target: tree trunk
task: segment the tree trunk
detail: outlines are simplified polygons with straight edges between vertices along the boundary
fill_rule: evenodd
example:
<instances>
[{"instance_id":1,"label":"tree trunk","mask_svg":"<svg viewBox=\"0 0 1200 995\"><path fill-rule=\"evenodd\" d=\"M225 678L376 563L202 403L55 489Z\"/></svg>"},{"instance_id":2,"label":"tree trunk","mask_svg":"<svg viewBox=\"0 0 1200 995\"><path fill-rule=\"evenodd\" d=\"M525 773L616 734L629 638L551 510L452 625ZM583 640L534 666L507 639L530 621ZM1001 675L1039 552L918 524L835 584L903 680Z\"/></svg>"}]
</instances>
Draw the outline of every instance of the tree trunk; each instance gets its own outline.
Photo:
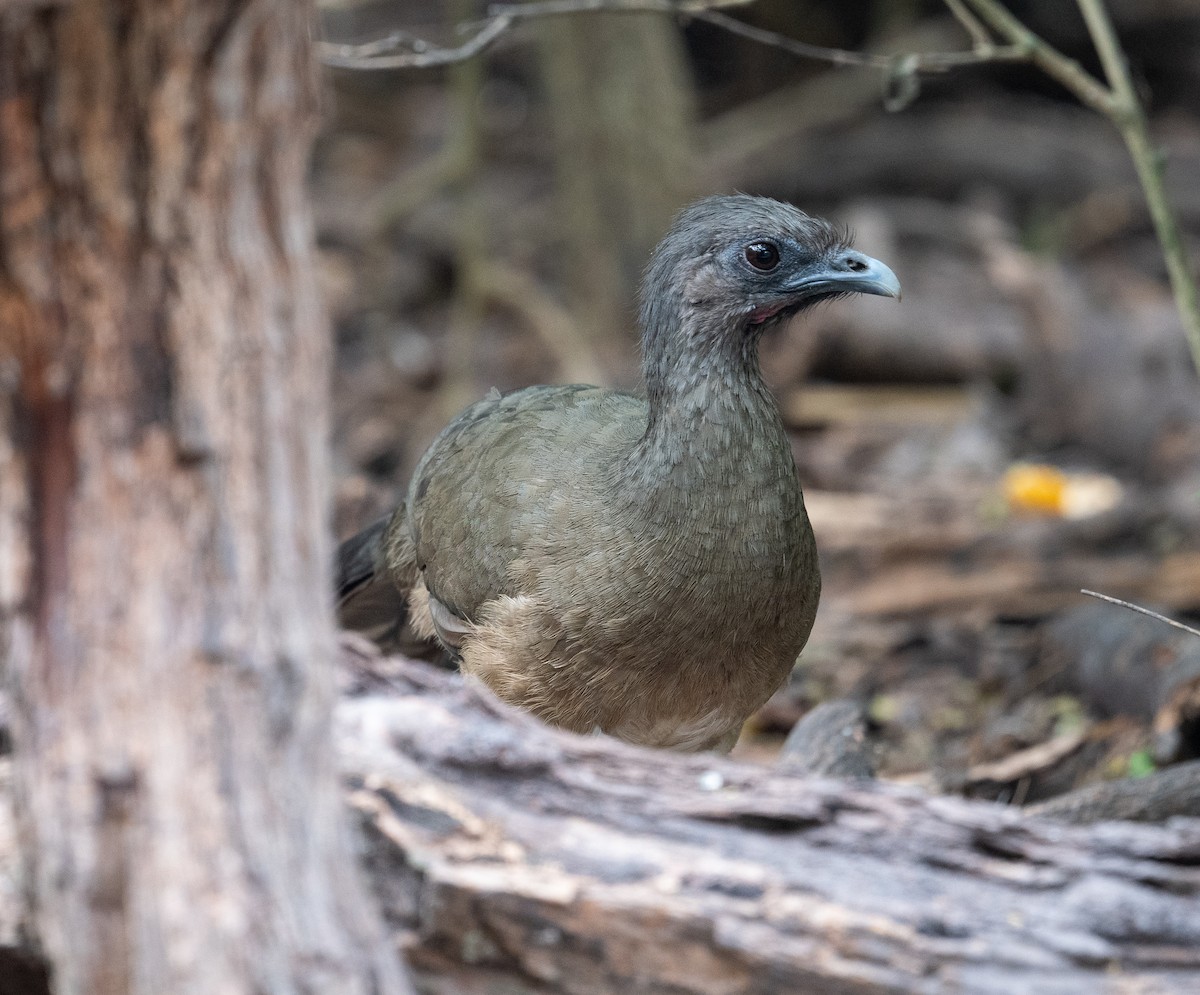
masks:
<instances>
[{"instance_id":1,"label":"tree trunk","mask_svg":"<svg viewBox=\"0 0 1200 995\"><path fill-rule=\"evenodd\" d=\"M628 339L635 322L631 306L647 255L666 231L674 214L696 194L697 162L693 87L679 29L665 16L600 14L549 19L538 25L543 79L555 137L555 157L570 302L591 342L593 352L617 366L629 352Z\"/></svg>"},{"instance_id":2,"label":"tree trunk","mask_svg":"<svg viewBox=\"0 0 1200 995\"><path fill-rule=\"evenodd\" d=\"M25 929L50 963L57 995L407 991L354 867L330 750L332 615L326 580L328 338L315 294L304 174L316 114L308 6L275 0L78 0L42 9L26 3L0 8L0 613L4 678L14 700L15 792L25 875Z\"/></svg>"}]
</instances>

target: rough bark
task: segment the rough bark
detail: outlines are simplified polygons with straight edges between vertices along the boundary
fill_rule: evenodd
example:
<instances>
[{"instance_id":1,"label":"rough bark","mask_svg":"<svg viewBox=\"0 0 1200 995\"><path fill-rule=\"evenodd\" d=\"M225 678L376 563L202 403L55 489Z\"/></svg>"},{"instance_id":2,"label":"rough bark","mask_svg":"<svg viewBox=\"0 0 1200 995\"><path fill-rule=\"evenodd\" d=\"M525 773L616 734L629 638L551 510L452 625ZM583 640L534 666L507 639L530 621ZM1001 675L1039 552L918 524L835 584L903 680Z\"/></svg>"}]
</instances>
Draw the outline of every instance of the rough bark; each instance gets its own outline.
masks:
<instances>
[{"instance_id":1,"label":"rough bark","mask_svg":"<svg viewBox=\"0 0 1200 995\"><path fill-rule=\"evenodd\" d=\"M355 697L342 703L338 741L351 796L373 842L368 858L377 888L426 991L434 993L772 993L1048 993L1193 992L1200 986L1200 819L1179 819L1161 827L1118 823L1073 828L1025 816L1015 809L926 795L911 788L818 781L712 756L674 755L553 731L486 699L453 676L420 665L368 660Z\"/></svg>"},{"instance_id":2,"label":"rough bark","mask_svg":"<svg viewBox=\"0 0 1200 995\"><path fill-rule=\"evenodd\" d=\"M57 995L348 992L399 992L407 989L353 867L330 750L332 614L326 590L327 340L314 288L304 179L316 108L307 7L282 0L80 0L43 9L26 4L0 10L0 450L0 612L4 677L13 701L14 787L25 878L23 929L51 965Z\"/></svg>"}]
</instances>

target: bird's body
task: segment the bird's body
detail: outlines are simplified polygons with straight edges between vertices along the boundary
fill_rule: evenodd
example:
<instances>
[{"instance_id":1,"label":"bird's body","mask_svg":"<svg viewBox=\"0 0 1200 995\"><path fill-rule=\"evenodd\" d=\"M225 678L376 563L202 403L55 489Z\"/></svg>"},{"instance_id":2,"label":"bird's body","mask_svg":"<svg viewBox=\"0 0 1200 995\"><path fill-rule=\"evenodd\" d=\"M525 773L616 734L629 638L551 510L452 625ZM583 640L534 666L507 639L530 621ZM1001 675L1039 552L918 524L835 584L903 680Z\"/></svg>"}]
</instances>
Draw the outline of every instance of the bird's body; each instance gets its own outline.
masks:
<instances>
[{"instance_id":1,"label":"bird's body","mask_svg":"<svg viewBox=\"0 0 1200 995\"><path fill-rule=\"evenodd\" d=\"M815 544L778 407L758 374L757 343L762 324L797 306L795 293L767 287L745 252L788 239L810 248L814 260L833 254L882 266L848 249L831 227L774 201L736 196L705 201L686 212L652 259L643 296L643 329L647 391L644 397L588 386L536 387L487 398L467 409L440 434L417 465L405 502L378 537L345 547L342 584L345 605L386 574L388 597L407 597L407 623L420 635L437 638L501 698L568 730L606 732L632 742L690 750L731 747L743 722L786 678L813 625L820 586Z\"/></svg>"},{"instance_id":2,"label":"bird's body","mask_svg":"<svg viewBox=\"0 0 1200 995\"><path fill-rule=\"evenodd\" d=\"M576 732L598 728L631 741L698 750L737 733L745 717L768 697L788 673L813 624L818 590L815 551L783 426L765 445L745 411L724 410L725 404L755 407L759 418L779 420L768 394L730 392L721 400L700 396L676 414L695 429L664 425L648 435L646 400L594 387L537 387L481 402L460 416L431 447L414 475L405 522L392 526L409 532L435 612L477 623L461 644L464 668L508 701ZM473 570L438 552L471 548ZM723 485L732 479L743 485L735 504Z\"/></svg>"}]
</instances>

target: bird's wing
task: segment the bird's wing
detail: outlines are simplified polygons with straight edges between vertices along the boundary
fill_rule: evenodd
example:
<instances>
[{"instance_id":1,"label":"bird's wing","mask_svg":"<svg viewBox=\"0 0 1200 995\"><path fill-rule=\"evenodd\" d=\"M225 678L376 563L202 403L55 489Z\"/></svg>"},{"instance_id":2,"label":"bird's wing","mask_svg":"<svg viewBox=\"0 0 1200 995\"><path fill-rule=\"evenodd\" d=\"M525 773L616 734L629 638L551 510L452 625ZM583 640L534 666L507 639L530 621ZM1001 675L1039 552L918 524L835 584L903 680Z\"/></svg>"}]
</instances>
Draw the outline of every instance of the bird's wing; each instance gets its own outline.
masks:
<instances>
[{"instance_id":1,"label":"bird's wing","mask_svg":"<svg viewBox=\"0 0 1200 995\"><path fill-rule=\"evenodd\" d=\"M335 563L338 619L342 627L365 634L386 649L394 648L405 623L407 612L407 590L399 587L397 573L386 564L385 538L391 519L390 515L341 543ZM396 514L404 515L402 505Z\"/></svg>"},{"instance_id":2,"label":"bird's wing","mask_svg":"<svg viewBox=\"0 0 1200 995\"><path fill-rule=\"evenodd\" d=\"M428 590L450 614L472 621L483 604L499 596L521 594L514 577L513 564L526 561L531 550L543 551L552 533L557 557L586 554L590 519L598 513L594 475L638 438L645 429L645 404L636 397L592 386L529 387L502 397L489 397L468 408L439 435L420 461L409 488L409 528Z\"/></svg>"}]
</instances>

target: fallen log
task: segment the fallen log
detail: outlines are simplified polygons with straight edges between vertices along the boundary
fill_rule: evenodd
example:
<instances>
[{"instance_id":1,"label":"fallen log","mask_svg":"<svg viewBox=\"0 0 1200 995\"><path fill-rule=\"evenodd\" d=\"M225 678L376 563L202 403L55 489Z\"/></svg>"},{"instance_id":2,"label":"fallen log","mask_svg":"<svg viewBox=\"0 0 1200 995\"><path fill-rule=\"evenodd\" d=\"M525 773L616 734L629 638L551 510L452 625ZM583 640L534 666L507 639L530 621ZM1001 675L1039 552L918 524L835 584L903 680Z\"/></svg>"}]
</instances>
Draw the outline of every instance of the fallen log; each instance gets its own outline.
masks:
<instances>
[{"instance_id":1,"label":"fallen log","mask_svg":"<svg viewBox=\"0 0 1200 995\"><path fill-rule=\"evenodd\" d=\"M710 755L691 756L637 749L609 739L561 734L506 708L451 674L404 660L378 658L351 644L335 734L350 803L364 829L363 863L422 990L430 995L664 993L671 995L942 993L1184 993L1200 989L1200 819L1176 818L1161 826L1124 823L1071 826L1031 817L1015 809L934 796L895 784L818 780ZM43 964L22 943L12 913L17 881L6 818L0 822L0 993L26 995L49 991ZM0 775L0 814L12 802Z\"/></svg>"},{"instance_id":2,"label":"fallen log","mask_svg":"<svg viewBox=\"0 0 1200 995\"><path fill-rule=\"evenodd\" d=\"M1110 823L1078 828L1029 817L1013 809L936 797L894 785L819 781L709 755L689 756L642 750L601 737L567 736L510 711L451 675L397 660L358 659L356 687L339 712L338 739L345 776L368 839L366 860L389 920L427 992L712 993L1053 992L1182 992L1200 989L1200 820L1176 819L1163 826Z\"/></svg>"}]
</instances>

